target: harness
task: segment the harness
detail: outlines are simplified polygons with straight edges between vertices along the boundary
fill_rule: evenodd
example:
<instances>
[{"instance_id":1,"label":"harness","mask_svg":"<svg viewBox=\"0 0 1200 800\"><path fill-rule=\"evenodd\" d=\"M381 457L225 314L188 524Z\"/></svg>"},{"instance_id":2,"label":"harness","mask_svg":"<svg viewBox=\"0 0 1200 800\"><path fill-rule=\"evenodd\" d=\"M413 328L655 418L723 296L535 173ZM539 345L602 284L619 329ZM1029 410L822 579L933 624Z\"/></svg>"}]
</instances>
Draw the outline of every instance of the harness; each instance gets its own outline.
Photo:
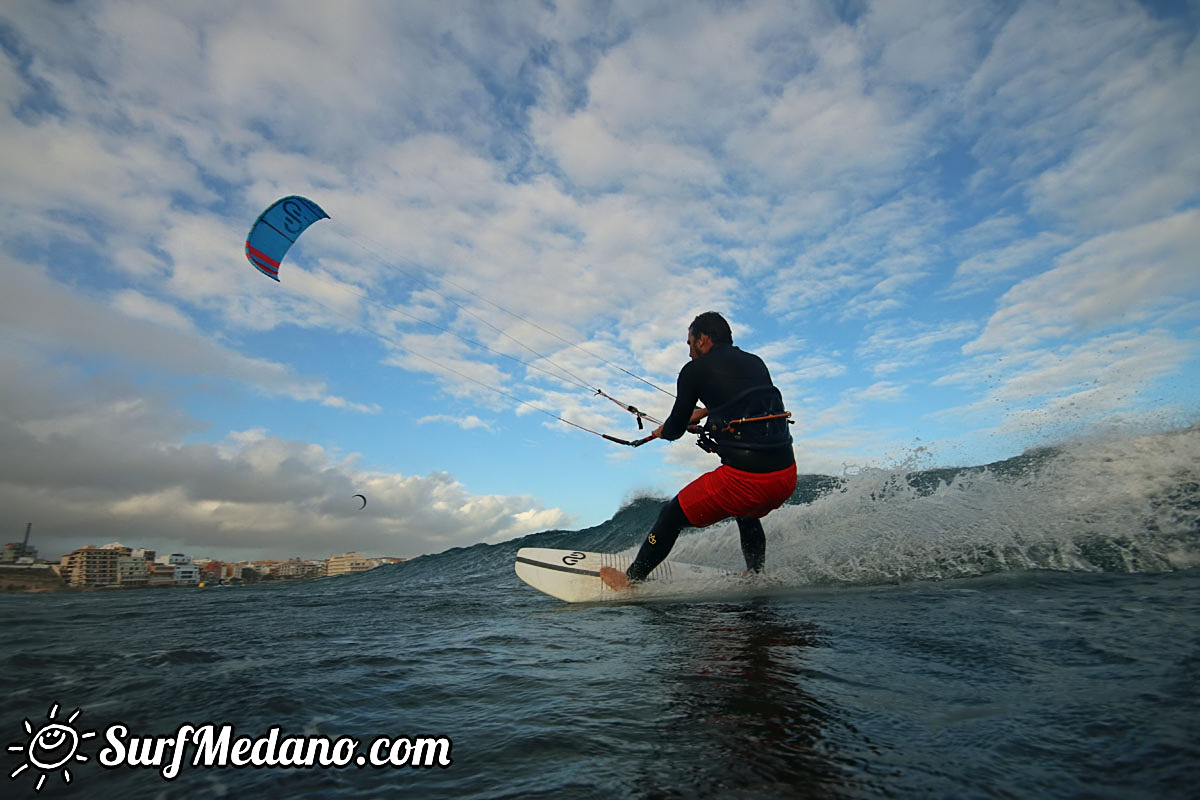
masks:
<instances>
[{"instance_id":1,"label":"harness","mask_svg":"<svg viewBox=\"0 0 1200 800\"><path fill-rule=\"evenodd\" d=\"M707 452L715 454L722 445L753 450L773 449L791 443L792 439L787 426L795 423L790 419L791 413L784 410L782 396L778 388L769 384L749 388L719 406L709 409L706 422L702 425L689 426L689 431L698 435L697 445ZM743 416L733 419L726 418L732 408Z\"/></svg>"}]
</instances>

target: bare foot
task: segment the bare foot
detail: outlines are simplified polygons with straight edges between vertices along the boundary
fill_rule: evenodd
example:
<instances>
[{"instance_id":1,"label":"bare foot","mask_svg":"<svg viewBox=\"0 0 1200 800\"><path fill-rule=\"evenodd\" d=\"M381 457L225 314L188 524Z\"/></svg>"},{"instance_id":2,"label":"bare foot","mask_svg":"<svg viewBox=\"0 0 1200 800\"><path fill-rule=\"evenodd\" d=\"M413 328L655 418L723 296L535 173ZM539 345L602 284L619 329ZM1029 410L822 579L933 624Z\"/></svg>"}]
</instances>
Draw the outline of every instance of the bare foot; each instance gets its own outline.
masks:
<instances>
[{"instance_id":1,"label":"bare foot","mask_svg":"<svg viewBox=\"0 0 1200 800\"><path fill-rule=\"evenodd\" d=\"M630 581L625 573L612 567L605 566L600 568L599 572L601 580L608 586L616 591L625 591L631 588Z\"/></svg>"}]
</instances>

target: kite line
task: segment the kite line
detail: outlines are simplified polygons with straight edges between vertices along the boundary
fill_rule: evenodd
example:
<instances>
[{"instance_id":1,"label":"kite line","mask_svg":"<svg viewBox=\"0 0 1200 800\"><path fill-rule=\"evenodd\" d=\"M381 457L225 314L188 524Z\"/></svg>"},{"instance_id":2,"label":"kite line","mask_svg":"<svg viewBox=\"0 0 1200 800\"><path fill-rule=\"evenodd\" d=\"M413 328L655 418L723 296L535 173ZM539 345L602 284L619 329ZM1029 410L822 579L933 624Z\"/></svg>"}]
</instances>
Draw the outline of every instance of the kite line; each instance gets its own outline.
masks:
<instances>
[{"instance_id":1,"label":"kite line","mask_svg":"<svg viewBox=\"0 0 1200 800\"><path fill-rule=\"evenodd\" d=\"M582 389L609 400L636 418L639 429L644 429L644 420L661 425L659 420L630 404L623 402L489 321L441 291L424 278L384 258L362 243L345 237L383 264L391 266L404 274L412 281L441 298L481 324L535 356L556 371L496 349L449 328L396 307L379 303L364 292L348 284L332 284L314 273L307 273L310 277L356 295L364 301L455 337L465 343ZM258 271L280 283L280 267L289 249L312 224L331 217L313 201L295 194L277 200L261 213L249 231L245 245L246 258ZM447 372L570 426L621 445L637 447L654 439L654 434L639 439L629 440L607 434L580 424L452 367L387 337L392 344L412 355L429 362L442 372ZM669 396L675 395L642 377L449 279L444 277L446 283L509 316ZM374 336L380 335L378 331L370 331L356 321L351 324Z\"/></svg>"}]
</instances>

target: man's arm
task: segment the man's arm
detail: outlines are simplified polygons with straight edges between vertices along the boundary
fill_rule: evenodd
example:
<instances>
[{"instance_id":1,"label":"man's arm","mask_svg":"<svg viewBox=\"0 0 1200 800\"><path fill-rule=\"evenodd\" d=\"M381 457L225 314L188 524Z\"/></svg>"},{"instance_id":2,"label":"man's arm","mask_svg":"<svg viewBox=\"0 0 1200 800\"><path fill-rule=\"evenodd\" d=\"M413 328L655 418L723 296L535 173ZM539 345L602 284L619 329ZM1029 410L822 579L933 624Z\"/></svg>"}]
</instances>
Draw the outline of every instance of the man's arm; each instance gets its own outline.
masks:
<instances>
[{"instance_id":1,"label":"man's arm","mask_svg":"<svg viewBox=\"0 0 1200 800\"><path fill-rule=\"evenodd\" d=\"M707 413L707 409L697 408L698 393L694 383L695 361L687 363L680 372L677 382L676 400L670 414L664 423L654 432L655 436L671 441L679 439L686 431L688 426L703 418Z\"/></svg>"},{"instance_id":2,"label":"man's arm","mask_svg":"<svg viewBox=\"0 0 1200 800\"><path fill-rule=\"evenodd\" d=\"M708 410L702 407L697 407L692 413L690 419L689 426L695 425L707 416ZM654 437L663 438L662 433L665 422L664 425L660 425L653 433ZM677 439L678 437L673 437Z\"/></svg>"}]
</instances>

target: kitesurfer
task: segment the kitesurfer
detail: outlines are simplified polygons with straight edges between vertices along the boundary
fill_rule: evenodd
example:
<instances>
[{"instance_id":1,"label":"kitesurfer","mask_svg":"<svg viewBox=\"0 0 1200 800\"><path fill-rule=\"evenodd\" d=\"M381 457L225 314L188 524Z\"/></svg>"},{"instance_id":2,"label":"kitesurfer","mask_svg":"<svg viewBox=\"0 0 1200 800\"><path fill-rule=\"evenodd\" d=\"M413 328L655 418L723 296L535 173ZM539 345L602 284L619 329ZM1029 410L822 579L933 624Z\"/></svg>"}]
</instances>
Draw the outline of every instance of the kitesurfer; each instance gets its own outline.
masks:
<instances>
[{"instance_id":1,"label":"kitesurfer","mask_svg":"<svg viewBox=\"0 0 1200 800\"><path fill-rule=\"evenodd\" d=\"M675 403L669 416L653 435L673 442L707 417L699 438L701 447L720 456L722 465L689 483L664 507L633 563L624 573L609 566L600 570L603 581L614 589L623 590L640 581L667 557L683 527L705 527L731 517L737 520L747 570L760 573L765 562L765 536L760 519L783 504L793 493L796 483L796 466L782 398L761 358L734 346L730 326L720 314L710 311L698 315L689 326L687 340L691 360L680 370Z\"/></svg>"}]
</instances>

